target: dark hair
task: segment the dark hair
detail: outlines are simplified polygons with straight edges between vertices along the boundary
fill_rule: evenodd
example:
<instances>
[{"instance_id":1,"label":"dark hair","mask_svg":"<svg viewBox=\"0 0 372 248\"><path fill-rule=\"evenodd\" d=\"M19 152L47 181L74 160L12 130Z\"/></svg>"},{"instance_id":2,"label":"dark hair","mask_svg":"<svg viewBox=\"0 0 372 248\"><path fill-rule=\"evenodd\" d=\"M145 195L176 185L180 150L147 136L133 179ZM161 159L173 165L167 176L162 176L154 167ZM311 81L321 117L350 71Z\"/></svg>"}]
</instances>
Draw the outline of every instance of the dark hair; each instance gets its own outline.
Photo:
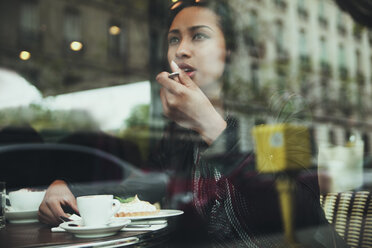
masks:
<instances>
[{"instance_id":1,"label":"dark hair","mask_svg":"<svg viewBox=\"0 0 372 248\"><path fill-rule=\"evenodd\" d=\"M219 25L224 35L227 50L234 51L236 46L235 39L235 35L233 17L232 10L227 1L219 0L179 0L171 5L169 8L170 12L168 23L168 28L170 27L174 19L179 12L184 9L188 7L202 7L207 8L213 11L219 18Z\"/></svg>"}]
</instances>

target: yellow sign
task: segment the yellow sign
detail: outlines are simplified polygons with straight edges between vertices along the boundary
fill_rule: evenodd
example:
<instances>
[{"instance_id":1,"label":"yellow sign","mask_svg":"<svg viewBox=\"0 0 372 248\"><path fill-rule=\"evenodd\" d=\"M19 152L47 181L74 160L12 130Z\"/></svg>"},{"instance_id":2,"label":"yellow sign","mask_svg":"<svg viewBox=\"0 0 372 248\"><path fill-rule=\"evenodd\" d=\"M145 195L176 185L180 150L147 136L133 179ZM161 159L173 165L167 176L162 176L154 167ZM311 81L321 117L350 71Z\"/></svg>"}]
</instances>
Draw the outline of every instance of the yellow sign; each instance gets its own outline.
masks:
<instances>
[{"instance_id":1,"label":"yellow sign","mask_svg":"<svg viewBox=\"0 0 372 248\"><path fill-rule=\"evenodd\" d=\"M270 173L279 172L289 170L298 170L308 168L311 164L310 134L307 127L303 126L288 124L275 124L273 125L260 125L253 128L253 136L255 140L256 163L258 171Z\"/></svg>"}]
</instances>

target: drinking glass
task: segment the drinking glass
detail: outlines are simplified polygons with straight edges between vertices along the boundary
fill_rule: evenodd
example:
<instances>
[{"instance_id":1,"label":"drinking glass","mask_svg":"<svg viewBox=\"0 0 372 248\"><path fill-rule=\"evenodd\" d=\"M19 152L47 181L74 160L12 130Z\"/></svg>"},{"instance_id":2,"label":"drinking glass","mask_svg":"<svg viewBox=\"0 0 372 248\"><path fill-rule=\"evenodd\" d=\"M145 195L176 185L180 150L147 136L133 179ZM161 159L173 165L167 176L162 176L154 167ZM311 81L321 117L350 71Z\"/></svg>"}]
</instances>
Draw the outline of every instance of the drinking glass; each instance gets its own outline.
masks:
<instances>
[{"instance_id":1,"label":"drinking glass","mask_svg":"<svg viewBox=\"0 0 372 248\"><path fill-rule=\"evenodd\" d=\"M0 229L4 228L5 226L5 215L6 197L5 182L0 182Z\"/></svg>"},{"instance_id":2,"label":"drinking glass","mask_svg":"<svg viewBox=\"0 0 372 248\"><path fill-rule=\"evenodd\" d=\"M357 142L341 145L333 145L321 144L319 147L318 161L319 175L319 182L322 192L326 193L333 192L339 192L352 191L360 188L363 184L363 159L364 145L363 141L357 141Z\"/></svg>"}]
</instances>

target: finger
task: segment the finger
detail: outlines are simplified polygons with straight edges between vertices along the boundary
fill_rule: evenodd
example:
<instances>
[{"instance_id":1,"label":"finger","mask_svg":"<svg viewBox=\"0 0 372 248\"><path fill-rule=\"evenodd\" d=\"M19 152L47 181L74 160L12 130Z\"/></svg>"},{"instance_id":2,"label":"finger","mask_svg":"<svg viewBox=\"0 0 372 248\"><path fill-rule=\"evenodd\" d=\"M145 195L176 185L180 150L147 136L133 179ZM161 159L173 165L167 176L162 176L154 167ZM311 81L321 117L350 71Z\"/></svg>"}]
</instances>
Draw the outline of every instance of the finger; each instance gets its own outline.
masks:
<instances>
[{"instance_id":1,"label":"finger","mask_svg":"<svg viewBox=\"0 0 372 248\"><path fill-rule=\"evenodd\" d=\"M62 222L61 220L57 220L53 217L47 216L40 216L39 219L40 222L51 226L57 226Z\"/></svg>"},{"instance_id":2,"label":"finger","mask_svg":"<svg viewBox=\"0 0 372 248\"><path fill-rule=\"evenodd\" d=\"M182 97L181 91L178 95L173 93L166 89L165 88L163 93L166 101L166 105L167 107L171 112L172 108L177 108L177 106L181 103Z\"/></svg>"},{"instance_id":3,"label":"finger","mask_svg":"<svg viewBox=\"0 0 372 248\"><path fill-rule=\"evenodd\" d=\"M43 202L40 206L39 208L38 215L42 221L42 222L46 223L50 223L49 222L48 220L52 219L50 217L51 215L53 219L54 218L45 202Z\"/></svg>"},{"instance_id":4,"label":"finger","mask_svg":"<svg viewBox=\"0 0 372 248\"><path fill-rule=\"evenodd\" d=\"M79 211L77 205L76 199L74 196L68 203L69 205L73 210L76 214L79 214Z\"/></svg>"},{"instance_id":5,"label":"finger","mask_svg":"<svg viewBox=\"0 0 372 248\"><path fill-rule=\"evenodd\" d=\"M46 224L50 225L54 225L54 221L47 216L43 214L39 213L38 214L38 218L40 222Z\"/></svg>"},{"instance_id":6,"label":"finger","mask_svg":"<svg viewBox=\"0 0 372 248\"><path fill-rule=\"evenodd\" d=\"M42 206L42 204L39 208L38 214L38 218L40 222L47 224L49 224L48 220L46 219L49 219L45 216L47 216L45 213L46 209L45 211L45 206Z\"/></svg>"},{"instance_id":7,"label":"finger","mask_svg":"<svg viewBox=\"0 0 372 248\"><path fill-rule=\"evenodd\" d=\"M53 202L47 202L47 205L51 213L54 217L54 219L59 220L60 215L61 216L68 217L68 216L63 210L61 204L61 202L57 201Z\"/></svg>"},{"instance_id":8,"label":"finger","mask_svg":"<svg viewBox=\"0 0 372 248\"><path fill-rule=\"evenodd\" d=\"M54 225L57 225L62 221L58 218L57 220L51 211L46 205L42 210L40 207L38 214L39 219L42 223Z\"/></svg>"},{"instance_id":9,"label":"finger","mask_svg":"<svg viewBox=\"0 0 372 248\"><path fill-rule=\"evenodd\" d=\"M160 84L165 88L171 92L175 94L177 94L177 92L180 92L181 88L182 85L178 83L175 82L175 80L168 78L169 73L167 72L162 72L157 75L156 79L159 83Z\"/></svg>"},{"instance_id":10,"label":"finger","mask_svg":"<svg viewBox=\"0 0 372 248\"><path fill-rule=\"evenodd\" d=\"M189 88L194 87L198 87L193 81L186 73L187 72L185 72L181 70L180 74L179 75L179 79L180 83L184 85Z\"/></svg>"}]
</instances>

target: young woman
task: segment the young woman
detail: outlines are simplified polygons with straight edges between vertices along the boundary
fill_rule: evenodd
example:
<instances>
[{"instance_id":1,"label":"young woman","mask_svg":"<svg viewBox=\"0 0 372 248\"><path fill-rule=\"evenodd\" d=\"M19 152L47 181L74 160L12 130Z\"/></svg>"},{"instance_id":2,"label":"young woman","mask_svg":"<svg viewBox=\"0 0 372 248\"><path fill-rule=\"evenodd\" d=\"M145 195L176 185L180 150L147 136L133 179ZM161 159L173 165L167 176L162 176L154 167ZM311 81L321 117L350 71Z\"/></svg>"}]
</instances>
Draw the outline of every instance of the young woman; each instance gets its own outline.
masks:
<instances>
[{"instance_id":1,"label":"young woman","mask_svg":"<svg viewBox=\"0 0 372 248\"><path fill-rule=\"evenodd\" d=\"M239 149L239 139L227 143L223 142L239 127L229 117L228 110L224 103L223 91L230 60L235 48L233 17L228 3L224 1L189 0L191 1L179 1L172 5L167 39L168 43L167 59L172 72L178 72L179 76L174 77L167 72L160 73L156 79L162 87L160 93L164 114L171 122L158 149L152 157L152 163L173 173L168 193L169 207L185 210L185 214L178 219L178 237L182 242L193 241L197 244L204 243L230 247L276 247L285 245L279 200L275 185L276 175L260 175L252 170L253 160L251 154L240 154ZM331 247L337 243L338 247L343 247L343 242L329 226L319 204L319 194L316 176L301 176L296 177L296 200L295 226L298 242L313 247ZM209 151L221 146L226 148L218 160L208 156Z\"/></svg>"}]
</instances>

